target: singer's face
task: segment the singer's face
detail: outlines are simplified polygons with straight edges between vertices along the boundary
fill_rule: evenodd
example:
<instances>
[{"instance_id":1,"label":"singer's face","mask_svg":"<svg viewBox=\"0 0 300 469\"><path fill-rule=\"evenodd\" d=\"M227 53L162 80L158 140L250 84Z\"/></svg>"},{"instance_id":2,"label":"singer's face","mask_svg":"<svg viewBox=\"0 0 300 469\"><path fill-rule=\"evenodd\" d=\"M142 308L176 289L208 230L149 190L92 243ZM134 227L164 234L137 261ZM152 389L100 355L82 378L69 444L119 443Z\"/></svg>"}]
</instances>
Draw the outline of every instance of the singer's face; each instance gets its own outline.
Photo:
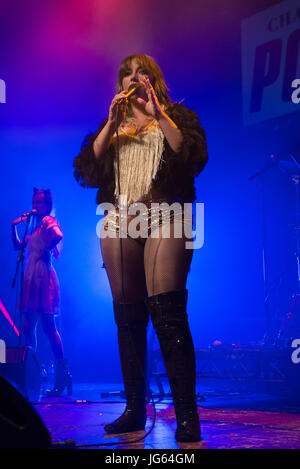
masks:
<instances>
[{"instance_id":1,"label":"singer's face","mask_svg":"<svg viewBox=\"0 0 300 469\"><path fill-rule=\"evenodd\" d=\"M45 201L45 194L41 193L35 195L32 200L32 208L37 210L36 216L37 214L37 216L42 218L48 214L48 209L47 205Z\"/></svg>"},{"instance_id":2,"label":"singer's face","mask_svg":"<svg viewBox=\"0 0 300 469\"><path fill-rule=\"evenodd\" d=\"M150 82L152 81L152 77L148 74L146 70L143 69L136 59L133 59L127 69L125 73L125 75L122 81L122 85L124 90L127 90L131 84L141 82L139 83L143 83L143 81L146 77L149 78ZM146 91L144 87L140 87L136 95L143 98L144 99L148 98L147 97Z\"/></svg>"}]
</instances>

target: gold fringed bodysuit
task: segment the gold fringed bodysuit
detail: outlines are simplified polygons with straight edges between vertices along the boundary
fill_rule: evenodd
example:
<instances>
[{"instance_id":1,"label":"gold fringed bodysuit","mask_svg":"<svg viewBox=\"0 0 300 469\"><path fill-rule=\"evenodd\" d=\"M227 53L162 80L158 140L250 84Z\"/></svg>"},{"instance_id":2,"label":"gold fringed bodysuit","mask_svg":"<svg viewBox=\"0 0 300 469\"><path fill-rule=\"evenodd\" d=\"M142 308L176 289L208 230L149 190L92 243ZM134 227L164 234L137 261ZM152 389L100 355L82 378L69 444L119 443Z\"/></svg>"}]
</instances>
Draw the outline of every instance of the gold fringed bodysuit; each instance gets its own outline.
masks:
<instances>
[{"instance_id":1,"label":"gold fringed bodysuit","mask_svg":"<svg viewBox=\"0 0 300 469\"><path fill-rule=\"evenodd\" d=\"M132 237L139 242L144 243L149 236L160 226L165 222L169 224L177 220L181 223L188 220L184 217L182 204L176 202L166 195L153 190L152 183L161 164L164 145L164 135L157 122L153 121L138 134L133 126L119 129L119 156L120 178L120 195L118 189L118 171L117 160L114 161L115 177L115 199L114 210L105 211L103 226L106 236L110 236L113 232L118 233L126 230L127 236ZM135 227L133 236L128 226ZM112 143L116 144L116 135L114 135ZM170 203L172 206L170 211Z\"/></svg>"}]
</instances>

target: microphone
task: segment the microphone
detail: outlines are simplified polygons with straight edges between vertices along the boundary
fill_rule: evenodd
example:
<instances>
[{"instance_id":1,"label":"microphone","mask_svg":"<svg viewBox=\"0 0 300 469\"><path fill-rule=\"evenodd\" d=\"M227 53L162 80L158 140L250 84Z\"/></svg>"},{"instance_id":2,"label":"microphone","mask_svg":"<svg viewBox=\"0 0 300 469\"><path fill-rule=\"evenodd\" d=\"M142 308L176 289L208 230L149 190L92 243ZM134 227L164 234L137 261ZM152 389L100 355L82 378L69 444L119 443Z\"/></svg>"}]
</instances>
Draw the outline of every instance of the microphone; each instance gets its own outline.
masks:
<instances>
[{"instance_id":1,"label":"microphone","mask_svg":"<svg viewBox=\"0 0 300 469\"><path fill-rule=\"evenodd\" d=\"M125 96L121 98L118 99L118 103L120 103L127 100L129 97L136 93L136 92L142 85L142 84L138 82L139 83L132 83L129 87Z\"/></svg>"},{"instance_id":2,"label":"microphone","mask_svg":"<svg viewBox=\"0 0 300 469\"><path fill-rule=\"evenodd\" d=\"M30 212L24 213L20 216L23 217L29 218L37 213L37 210L35 209L31 210Z\"/></svg>"}]
</instances>

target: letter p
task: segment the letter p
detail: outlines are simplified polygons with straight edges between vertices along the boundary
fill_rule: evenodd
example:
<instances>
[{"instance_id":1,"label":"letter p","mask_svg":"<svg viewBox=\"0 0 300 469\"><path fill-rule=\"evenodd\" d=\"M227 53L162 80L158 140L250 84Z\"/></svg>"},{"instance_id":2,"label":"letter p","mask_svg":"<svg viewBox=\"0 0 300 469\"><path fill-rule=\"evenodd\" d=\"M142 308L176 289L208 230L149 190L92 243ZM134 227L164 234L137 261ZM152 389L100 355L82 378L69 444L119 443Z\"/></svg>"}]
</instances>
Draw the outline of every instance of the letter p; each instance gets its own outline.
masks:
<instances>
[{"instance_id":1,"label":"letter p","mask_svg":"<svg viewBox=\"0 0 300 469\"><path fill-rule=\"evenodd\" d=\"M281 39L275 39L273 40L261 45L256 48L253 78L250 106L250 112L253 113L261 110L263 94L264 88L270 85L276 81L279 75L280 67L282 44Z\"/></svg>"}]
</instances>

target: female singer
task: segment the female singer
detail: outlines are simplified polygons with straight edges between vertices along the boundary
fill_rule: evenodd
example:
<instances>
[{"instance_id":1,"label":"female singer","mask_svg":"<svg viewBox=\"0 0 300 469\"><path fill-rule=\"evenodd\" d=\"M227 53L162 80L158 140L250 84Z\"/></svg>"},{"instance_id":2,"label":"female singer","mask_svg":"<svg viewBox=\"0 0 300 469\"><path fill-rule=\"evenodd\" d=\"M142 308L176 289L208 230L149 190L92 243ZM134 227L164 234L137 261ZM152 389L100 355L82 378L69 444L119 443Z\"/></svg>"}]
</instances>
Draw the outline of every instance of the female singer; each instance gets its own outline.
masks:
<instances>
[{"instance_id":1,"label":"female singer","mask_svg":"<svg viewBox=\"0 0 300 469\"><path fill-rule=\"evenodd\" d=\"M63 234L57 220L50 215L53 205L53 199L50 190L39 190L34 188L32 203L35 227L33 233L26 238L26 263L23 282L22 308L23 312L23 332L26 346L31 346L35 351L36 347L36 328L39 317L44 331L48 338L55 360L55 384L52 390L47 391L48 397L60 395L66 387L71 394L72 378L68 371L63 349L63 344L55 323L55 318L59 313L60 294L58 278L52 264L52 257L58 258ZM27 214L14 220L11 224L12 240L15 250L19 250L22 244L18 236L16 226L27 219Z\"/></svg>"},{"instance_id":2,"label":"female singer","mask_svg":"<svg viewBox=\"0 0 300 469\"><path fill-rule=\"evenodd\" d=\"M185 246L185 235L179 238L174 235L176 223L184 223L180 217L171 217L169 238L163 235L163 221L154 227L151 220L151 203L193 202L195 198L194 178L201 172L207 161L206 138L195 112L171 101L162 72L152 57L141 54L135 54L123 59L119 71L117 93L112 100L107 118L95 134L86 138L80 153L74 160L75 178L84 186L98 187L97 203L109 202L115 205L115 210L107 211L104 218L101 236L101 249L112 293L115 319L117 325L120 358L127 404L125 411L117 420L105 426L105 430L110 433L120 433L144 429L146 421L146 385L145 381L146 333L149 313L159 341L171 389L177 421L176 440L182 442L200 440L200 428L195 395L195 358L193 342L188 323L186 311L187 295L186 282L193 252ZM142 202L146 207L146 214L149 230L138 237L120 237L119 195L126 196L127 208L136 202ZM137 89L129 98L127 90ZM129 215L127 219L128 224L133 218Z\"/></svg>"}]
</instances>

